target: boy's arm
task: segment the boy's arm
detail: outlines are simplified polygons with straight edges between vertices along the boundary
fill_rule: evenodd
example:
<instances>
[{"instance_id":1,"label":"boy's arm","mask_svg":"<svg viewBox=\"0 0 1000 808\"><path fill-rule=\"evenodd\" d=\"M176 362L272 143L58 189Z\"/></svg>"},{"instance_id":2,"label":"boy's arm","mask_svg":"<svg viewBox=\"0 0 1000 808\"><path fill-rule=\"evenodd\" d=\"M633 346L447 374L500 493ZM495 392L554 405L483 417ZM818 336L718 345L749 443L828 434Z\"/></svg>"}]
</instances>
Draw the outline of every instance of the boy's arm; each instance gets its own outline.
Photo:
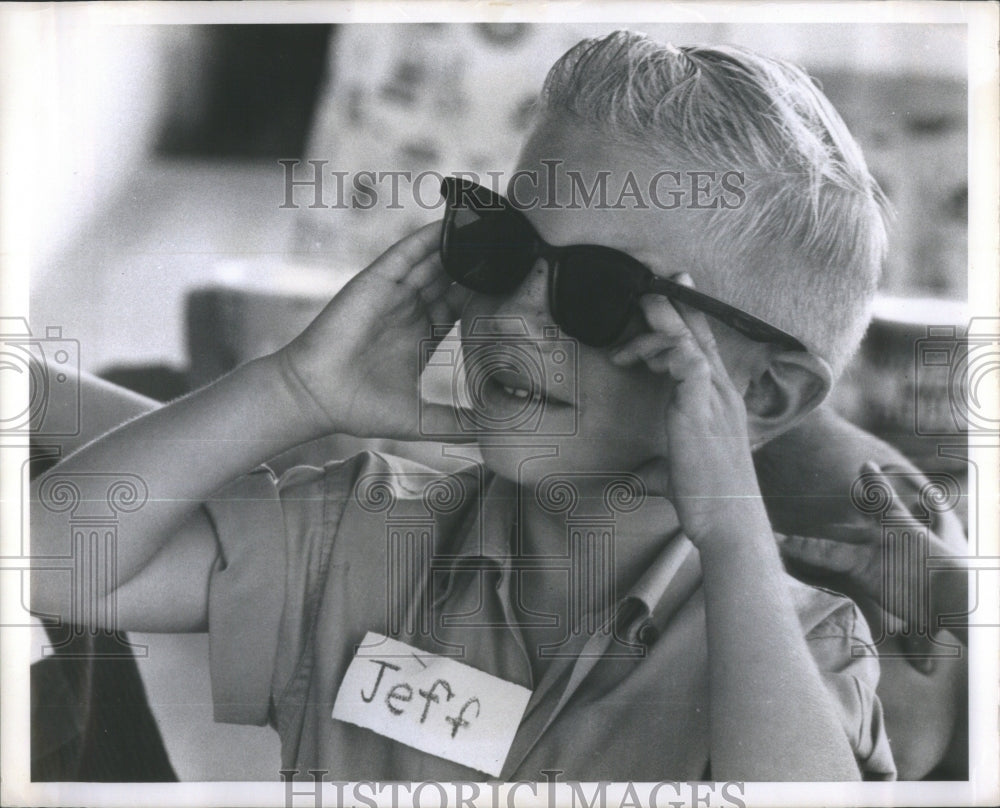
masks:
<instances>
[{"instance_id":1,"label":"boy's arm","mask_svg":"<svg viewBox=\"0 0 1000 808\"><path fill-rule=\"evenodd\" d=\"M285 449L330 432L407 438L418 436L416 386L421 344L435 326L454 322L450 286L436 257L437 225L429 225L402 240L351 281L297 339L276 354L248 363L203 389L127 423L81 449L31 484L31 552L35 558L72 556L67 515L60 497L75 486L83 502L104 496L108 481L121 474L146 491L146 501L138 509L119 509L115 572L84 581L85 590L73 596L66 573L37 569L32 577L31 607L37 613L90 624L107 624L106 607L114 604L117 629L196 630L205 625L209 573L216 558L214 531L199 505L223 485ZM443 406L431 411L424 407L422 418L455 419Z\"/></svg>"},{"instance_id":2,"label":"boy's arm","mask_svg":"<svg viewBox=\"0 0 1000 808\"><path fill-rule=\"evenodd\" d=\"M150 622L128 626L137 630L178 630L197 626L204 621L202 614L185 615L179 612L182 606L198 605L198 598L186 594L181 588L199 590L198 576L191 574L206 566L191 556L199 546L203 552L215 548L204 513L197 509L188 521L158 553L157 567L162 573L170 566L179 567L180 574L163 574L163 579L179 581L171 591L164 587L155 588L135 579L117 590L118 612L132 614L139 610L128 601L134 597L142 598L143 610L153 618ZM94 439L129 420L158 408L159 402L80 370L75 380L81 399L67 404L79 407L80 434L72 436L45 436L31 441L41 447L55 449L58 457L66 457ZM40 530L36 533L35 548L42 544ZM150 572L148 568L139 577ZM66 586L65 576L62 585Z\"/></svg>"},{"instance_id":3,"label":"boy's arm","mask_svg":"<svg viewBox=\"0 0 1000 808\"><path fill-rule=\"evenodd\" d=\"M720 519L711 535L703 535L698 542L704 578L708 644L712 773L716 777L731 779L778 780L858 780L859 771L837 710L808 648L786 582L770 526L761 506L759 515L751 506L737 519Z\"/></svg>"},{"instance_id":4,"label":"boy's arm","mask_svg":"<svg viewBox=\"0 0 1000 808\"><path fill-rule=\"evenodd\" d=\"M749 445L746 407L720 359L713 335L703 315L659 297L647 295L641 303L655 336L640 337L611 357L621 365L643 360L653 371L667 374L663 456L643 469L655 487L667 491L678 512L682 528L700 552L706 607L710 712L710 756L713 777L722 780L796 781L860 779L859 770L832 696L828 692L810 652L784 579L783 568L757 483Z\"/></svg>"},{"instance_id":5,"label":"boy's arm","mask_svg":"<svg viewBox=\"0 0 1000 808\"><path fill-rule=\"evenodd\" d=\"M61 481L74 485L83 501L102 496L109 480L118 475L141 481L146 491L146 502L135 511L119 510L118 520L115 576L93 580L84 595L94 622L107 622L106 606L114 602L116 627L125 630L197 631L204 626L207 606L208 576L216 556L215 536L205 513L197 507L218 488L289 445L311 437L310 425L283 377L278 356L250 362L210 386L131 421L82 448L32 484L31 547L34 558L72 555L67 515L57 507ZM71 587L65 572L40 570L32 576L32 608L37 612L76 621Z\"/></svg>"}]
</instances>

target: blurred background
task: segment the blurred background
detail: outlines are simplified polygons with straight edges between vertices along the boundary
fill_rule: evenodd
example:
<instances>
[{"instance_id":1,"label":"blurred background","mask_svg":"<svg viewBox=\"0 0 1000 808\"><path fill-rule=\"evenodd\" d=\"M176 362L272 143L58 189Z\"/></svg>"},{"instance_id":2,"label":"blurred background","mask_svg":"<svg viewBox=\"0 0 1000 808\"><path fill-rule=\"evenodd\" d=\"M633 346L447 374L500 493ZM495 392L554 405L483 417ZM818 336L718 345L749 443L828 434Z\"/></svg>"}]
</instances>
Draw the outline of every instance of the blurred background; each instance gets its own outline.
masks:
<instances>
[{"instance_id":1,"label":"blurred background","mask_svg":"<svg viewBox=\"0 0 1000 808\"><path fill-rule=\"evenodd\" d=\"M163 401L288 342L345 281L404 232L441 214L413 204L409 193L400 193L398 209L384 192L370 211L350 208L357 195L349 183L341 193L331 172L388 171L510 171L528 120L529 108L551 63L580 38L622 27L609 24L515 24L87 26L64 22L31 66L41 93L37 101L37 209L30 287L30 328L37 338L53 326L78 347L79 367ZM833 400L839 412L898 446L925 469L962 465L936 455L940 437L962 434L962 413L954 411L954 358L967 322L967 85L964 25L784 25L680 24L632 26L674 44L736 43L797 62L815 76L860 142L872 169L897 211L876 322ZM275 779L278 740L269 730L211 725L204 637L162 637L140 667L174 770L181 779ZM312 159L323 173L323 190L296 186L289 201L285 161L297 161L295 180L313 179ZM943 363L923 362L929 327L935 327L933 346L950 352ZM424 197L435 197L434 183L428 180Z\"/></svg>"}]
</instances>

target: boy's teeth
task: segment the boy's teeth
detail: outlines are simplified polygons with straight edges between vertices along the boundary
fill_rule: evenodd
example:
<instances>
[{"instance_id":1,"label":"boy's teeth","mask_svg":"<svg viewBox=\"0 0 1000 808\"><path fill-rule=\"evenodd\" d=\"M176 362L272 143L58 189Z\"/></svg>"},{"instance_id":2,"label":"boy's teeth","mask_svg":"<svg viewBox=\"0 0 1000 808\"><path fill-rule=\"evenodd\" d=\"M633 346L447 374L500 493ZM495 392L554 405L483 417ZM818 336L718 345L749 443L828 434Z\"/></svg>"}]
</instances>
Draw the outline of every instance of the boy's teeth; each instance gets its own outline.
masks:
<instances>
[{"instance_id":1,"label":"boy's teeth","mask_svg":"<svg viewBox=\"0 0 1000 808\"><path fill-rule=\"evenodd\" d=\"M512 388L504 385L501 385L504 391L508 394L518 398L526 398L529 396L529 392L527 390L519 389Z\"/></svg>"}]
</instances>

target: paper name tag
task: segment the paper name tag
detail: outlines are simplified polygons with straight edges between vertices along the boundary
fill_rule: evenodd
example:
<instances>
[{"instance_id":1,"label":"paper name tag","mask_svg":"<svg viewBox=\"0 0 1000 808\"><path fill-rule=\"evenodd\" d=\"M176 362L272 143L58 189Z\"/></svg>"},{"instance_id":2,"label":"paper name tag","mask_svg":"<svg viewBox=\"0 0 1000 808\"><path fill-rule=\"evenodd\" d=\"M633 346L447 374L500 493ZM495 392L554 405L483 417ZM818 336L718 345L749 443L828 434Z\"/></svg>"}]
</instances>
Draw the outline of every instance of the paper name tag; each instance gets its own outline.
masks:
<instances>
[{"instance_id":1,"label":"paper name tag","mask_svg":"<svg viewBox=\"0 0 1000 808\"><path fill-rule=\"evenodd\" d=\"M469 767L493 776L499 776L531 694L530 690L451 659L426 653L409 645L369 631L348 668L335 700L332 718L365 728L419 750Z\"/></svg>"}]
</instances>

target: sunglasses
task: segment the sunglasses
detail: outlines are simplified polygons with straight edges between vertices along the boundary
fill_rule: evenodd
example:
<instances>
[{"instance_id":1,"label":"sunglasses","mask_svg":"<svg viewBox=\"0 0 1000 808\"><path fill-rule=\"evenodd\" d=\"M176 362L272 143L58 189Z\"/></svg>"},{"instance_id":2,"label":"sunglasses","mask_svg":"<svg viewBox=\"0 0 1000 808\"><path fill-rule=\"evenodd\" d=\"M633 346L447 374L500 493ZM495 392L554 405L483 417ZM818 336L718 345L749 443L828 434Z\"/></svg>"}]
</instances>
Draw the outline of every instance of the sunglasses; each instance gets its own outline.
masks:
<instances>
[{"instance_id":1,"label":"sunglasses","mask_svg":"<svg viewBox=\"0 0 1000 808\"><path fill-rule=\"evenodd\" d=\"M647 267L624 252L604 246L587 244L557 247L544 242L527 218L503 197L469 180L446 176L440 190L447 203L439 250L445 271L456 283L479 293L498 296L511 293L519 287L540 257L548 264L548 302L552 318L564 333L591 347L607 347L619 342L639 313L638 299L647 293L657 294L710 315L754 341L781 345L794 350L808 350L797 338L750 314L682 284L654 275Z\"/></svg>"}]
</instances>

